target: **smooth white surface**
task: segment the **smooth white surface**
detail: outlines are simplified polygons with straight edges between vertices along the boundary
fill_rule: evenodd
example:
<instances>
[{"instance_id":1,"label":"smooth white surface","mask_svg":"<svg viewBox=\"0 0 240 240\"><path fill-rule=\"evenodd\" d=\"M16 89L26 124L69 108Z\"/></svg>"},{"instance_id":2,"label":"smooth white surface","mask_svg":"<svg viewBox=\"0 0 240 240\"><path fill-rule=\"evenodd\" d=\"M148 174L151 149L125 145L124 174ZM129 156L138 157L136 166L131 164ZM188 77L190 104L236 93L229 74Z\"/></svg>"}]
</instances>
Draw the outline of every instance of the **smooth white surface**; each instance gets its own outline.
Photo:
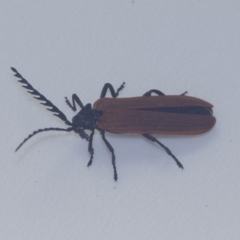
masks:
<instances>
[{"instance_id":1,"label":"smooth white surface","mask_svg":"<svg viewBox=\"0 0 240 240\"><path fill-rule=\"evenodd\" d=\"M178 239L231 240L240 238L239 222L240 218L240 109L240 1L234 1L47 1L1 1L0 16L0 78L1 82L0 95L1 122L0 155L0 239L6 240L31 239L84 239L88 240L129 239L174 240ZM86 165L89 159L86 142L73 133L49 132L40 134L29 141L15 154L14 150L23 139L34 130L45 127L65 127L61 121L46 110L23 89L13 76L9 66L16 67L23 76L39 91L58 107L71 119L74 114L65 104L64 97L75 93L79 95L83 103L92 103L99 97L103 84L110 81L116 89L125 80L126 88L121 92L120 97L137 96L153 88L161 90L166 94L179 94L187 90L190 96L195 96L213 103L217 123L213 130L204 135L191 137L174 137L158 136L159 140L169 147L186 168L182 172L163 150L139 136L106 134L108 139L115 149L119 181L114 182L110 155L97 132L93 142L95 151L93 165L87 170Z\"/></svg>"}]
</instances>

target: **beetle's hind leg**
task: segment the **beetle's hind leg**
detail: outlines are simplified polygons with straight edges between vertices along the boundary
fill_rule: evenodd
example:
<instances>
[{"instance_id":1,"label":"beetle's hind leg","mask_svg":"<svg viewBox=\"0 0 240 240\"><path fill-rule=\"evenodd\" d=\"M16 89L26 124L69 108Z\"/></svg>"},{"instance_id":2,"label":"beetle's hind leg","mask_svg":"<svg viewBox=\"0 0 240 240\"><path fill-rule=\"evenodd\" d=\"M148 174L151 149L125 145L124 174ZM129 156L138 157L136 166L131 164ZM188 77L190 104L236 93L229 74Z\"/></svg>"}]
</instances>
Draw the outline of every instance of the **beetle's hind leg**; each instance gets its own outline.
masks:
<instances>
[{"instance_id":1,"label":"beetle's hind leg","mask_svg":"<svg viewBox=\"0 0 240 240\"><path fill-rule=\"evenodd\" d=\"M154 93L160 96L165 96L165 94L158 90L154 89L150 90L143 95L144 96L151 96L152 93ZM189 92L185 91L184 93L180 94L180 95L184 96Z\"/></svg>"},{"instance_id":2,"label":"beetle's hind leg","mask_svg":"<svg viewBox=\"0 0 240 240\"><path fill-rule=\"evenodd\" d=\"M112 162L114 173L114 180L117 181L118 177L117 172L115 160L115 157L114 150L110 143L106 140L105 135L105 131L101 130L100 131L100 132L102 136L102 138L109 150L112 154Z\"/></svg>"},{"instance_id":3,"label":"beetle's hind leg","mask_svg":"<svg viewBox=\"0 0 240 240\"><path fill-rule=\"evenodd\" d=\"M160 96L164 96L165 94L158 90L154 89L150 90L143 95L144 96L151 96L152 93L154 93Z\"/></svg>"},{"instance_id":4,"label":"beetle's hind leg","mask_svg":"<svg viewBox=\"0 0 240 240\"><path fill-rule=\"evenodd\" d=\"M183 169L184 168L182 164L180 162L172 153L169 148L168 148L156 139L156 138L149 134L142 134L144 137L154 142L155 142L163 148L167 153L169 155L173 158L178 166L178 167Z\"/></svg>"},{"instance_id":5,"label":"beetle's hind leg","mask_svg":"<svg viewBox=\"0 0 240 240\"><path fill-rule=\"evenodd\" d=\"M94 131L95 130L93 130L90 135L88 147L88 150L90 154L90 159L87 165L88 168L92 163L94 152L94 150L92 146Z\"/></svg>"},{"instance_id":6,"label":"beetle's hind leg","mask_svg":"<svg viewBox=\"0 0 240 240\"><path fill-rule=\"evenodd\" d=\"M184 96L189 92L185 91L184 93L180 94L180 95Z\"/></svg>"},{"instance_id":7,"label":"beetle's hind leg","mask_svg":"<svg viewBox=\"0 0 240 240\"><path fill-rule=\"evenodd\" d=\"M116 92L115 91L112 85L113 84L107 83L105 84L100 95L100 98L104 98L106 95L108 89L109 89L111 94L113 98L116 98L121 90L124 88L125 82L123 82L123 84L118 88Z\"/></svg>"},{"instance_id":8,"label":"beetle's hind leg","mask_svg":"<svg viewBox=\"0 0 240 240\"><path fill-rule=\"evenodd\" d=\"M70 103L67 97L65 97L66 103L73 111L76 111L77 107L76 109L76 104L74 103L76 103L82 108L84 107L81 101L77 95L75 94L73 94L72 97L72 104Z\"/></svg>"}]
</instances>

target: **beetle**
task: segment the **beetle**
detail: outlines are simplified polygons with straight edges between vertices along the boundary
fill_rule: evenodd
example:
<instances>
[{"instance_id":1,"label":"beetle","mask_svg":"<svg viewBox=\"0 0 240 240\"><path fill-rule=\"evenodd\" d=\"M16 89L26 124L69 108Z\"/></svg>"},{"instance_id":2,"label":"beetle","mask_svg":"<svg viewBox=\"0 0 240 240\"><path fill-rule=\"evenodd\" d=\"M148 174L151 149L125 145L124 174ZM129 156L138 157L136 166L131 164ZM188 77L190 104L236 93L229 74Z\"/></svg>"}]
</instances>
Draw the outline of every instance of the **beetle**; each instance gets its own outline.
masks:
<instances>
[{"instance_id":1,"label":"beetle","mask_svg":"<svg viewBox=\"0 0 240 240\"><path fill-rule=\"evenodd\" d=\"M70 128L49 128L39 129L35 131L22 141L15 151L17 151L25 142L38 133L46 131L64 131L69 132L73 131L88 142L88 149L90 156L87 166L91 165L93 160L94 150L92 145L95 128L99 131L104 142L111 153L112 157L112 162L114 174L114 180L117 181L118 177L116 167L114 149L105 137L105 132L116 133L128 133L139 134L162 147L175 161L179 168L183 169L183 165L173 154L170 150L151 134L185 135L192 135L201 134L209 131L215 125L216 119L213 115L213 105L201 99L184 95L188 92L178 95L166 95L159 90L153 89L146 92L143 96L126 98L116 98L124 87L125 82L115 91L113 87L110 83L106 83L103 88L99 99L92 105L89 103L84 105L76 94L72 94L72 103L65 97L67 105L75 112L77 109L76 104L82 109L73 117L71 123L57 107L44 96L31 86L28 82L15 68L11 68L17 78L24 88L44 105L56 116L60 118ZM108 90L110 91L112 98L105 97ZM91 132L89 136L84 130L88 130ZM151 95L156 93L156 97Z\"/></svg>"}]
</instances>

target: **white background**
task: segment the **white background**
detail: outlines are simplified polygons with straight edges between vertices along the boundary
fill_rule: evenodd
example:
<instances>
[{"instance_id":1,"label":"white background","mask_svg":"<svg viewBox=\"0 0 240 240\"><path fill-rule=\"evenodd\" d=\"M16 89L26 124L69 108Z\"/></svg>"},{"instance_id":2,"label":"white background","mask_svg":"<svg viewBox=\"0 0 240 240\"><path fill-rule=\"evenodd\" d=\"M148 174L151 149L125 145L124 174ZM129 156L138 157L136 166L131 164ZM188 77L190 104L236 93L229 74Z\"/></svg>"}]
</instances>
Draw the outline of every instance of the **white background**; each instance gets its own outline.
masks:
<instances>
[{"instance_id":1,"label":"white background","mask_svg":"<svg viewBox=\"0 0 240 240\"><path fill-rule=\"evenodd\" d=\"M88 240L129 239L173 240L180 239L232 239L240 239L240 130L240 1L165 1L161 0L143 1L138 0L118 1L17 1L1 1L0 14L0 107L1 111L0 166L0 239L6 240L31 239L84 239ZM125 80L126 88L121 92L120 97L139 96L153 88L161 90L166 94L180 94L187 90L189 95L204 99L214 105L214 114L217 119L216 126L207 134L190 137L178 137L158 136L159 140L171 149L185 167L182 172L171 158L161 149L140 136L107 134L106 137L115 149L119 181L114 183L110 154L99 134L95 134L94 143L95 152L93 164L90 168L86 167L89 157L87 143L74 133L54 132L47 132L37 135L28 142L16 153L14 151L20 142L33 131L45 127L65 127L61 120L55 117L27 93L16 80L10 68L15 67L33 86L63 111L70 120L74 114L64 101L65 96L71 97L73 93L78 94L84 104L95 101L99 96L104 83L111 82L116 89Z\"/></svg>"}]
</instances>

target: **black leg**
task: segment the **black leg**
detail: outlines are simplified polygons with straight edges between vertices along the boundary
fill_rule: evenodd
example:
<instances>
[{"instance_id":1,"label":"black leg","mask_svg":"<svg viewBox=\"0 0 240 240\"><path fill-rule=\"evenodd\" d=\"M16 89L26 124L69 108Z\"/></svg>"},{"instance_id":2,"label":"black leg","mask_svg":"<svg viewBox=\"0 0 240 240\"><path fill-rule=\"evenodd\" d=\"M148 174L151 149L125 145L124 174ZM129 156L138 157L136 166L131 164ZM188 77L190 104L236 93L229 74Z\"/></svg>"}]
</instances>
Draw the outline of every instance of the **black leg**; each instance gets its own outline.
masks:
<instances>
[{"instance_id":1,"label":"black leg","mask_svg":"<svg viewBox=\"0 0 240 240\"><path fill-rule=\"evenodd\" d=\"M154 93L161 96L164 96L165 94L158 90L154 89L150 90L143 95L144 96L151 96L152 93Z\"/></svg>"},{"instance_id":2,"label":"black leg","mask_svg":"<svg viewBox=\"0 0 240 240\"><path fill-rule=\"evenodd\" d=\"M154 137L152 135L148 134L142 134L144 137L154 142L155 142L163 148L167 153L169 155L173 158L178 166L183 169L183 166L179 161L172 153L169 148L168 148L165 146Z\"/></svg>"},{"instance_id":3,"label":"black leg","mask_svg":"<svg viewBox=\"0 0 240 240\"><path fill-rule=\"evenodd\" d=\"M109 150L112 154L112 162L114 173L114 179L116 182L118 178L117 174L117 171L115 161L115 157L114 150L113 148L107 140L106 141L105 135L105 131L101 130L100 131L100 132L102 136L102 138Z\"/></svg>"},{"instance_id":4,"label":"black leg","mask_svg":"<svg viewBox=\"0 0 240 240\"><path fill-rule=\"evenodd\" d=\"M100 98L104 98L106 95L107 90L109 89L111 94L113 98L116 98L117 97L119 93L124 87L125 82L123 82L123 84L118 88L116 92L115 91L113 87L110 83L106 83L104 86L100 95Z\"/></svg>"},{"instance_id":5,"label":"black leg","mask_svg":"<svg viewBox=\"0 0 240 240\"><path fill-rule=\"evenodd\" d=\"M89 167L92 163L94 152L94 148L93 150L92 144L94 132L94 130L93 130L90 135L89 143L88 148L88 150L90 154L90 159L87 165Z\"/></svg>"},{"instance_id":6,"label":"black leg","mask_svg":"<svg viewBox=\"0 0 240 240\"><path fill-rule=\"evenodd\" d=\"M73 94L72 97L72 105L67 98L68 97L65 97L67 105L74 111L76 111L76 107L75 102L82 108L84 107L81 101L77 95L75 94Z\"/></svg>"},{"instance_id":7,"label":"black leg","mask_svg":"<svg viewBox=\"0 0 240 240\"><path fill-rule=\"evenodd\" d=\"M184 93L180 94L180 95L184 96L189 92L185 91Z\"/></svg>"},{"instance_id":8,"label":"black leg","mask_svg":"<svg viewBox=\"0 0 240 240\"><path fill-rule=\"evenodd\" d=\"M150 90L143 95L144 96L151 96L152 93L154 93L161 96L165 96L165 94L158 90L154 89ZM179 95L181 95L185 96L188 92L186 91L183 93Z\"/></svg>"}]
</instances>

